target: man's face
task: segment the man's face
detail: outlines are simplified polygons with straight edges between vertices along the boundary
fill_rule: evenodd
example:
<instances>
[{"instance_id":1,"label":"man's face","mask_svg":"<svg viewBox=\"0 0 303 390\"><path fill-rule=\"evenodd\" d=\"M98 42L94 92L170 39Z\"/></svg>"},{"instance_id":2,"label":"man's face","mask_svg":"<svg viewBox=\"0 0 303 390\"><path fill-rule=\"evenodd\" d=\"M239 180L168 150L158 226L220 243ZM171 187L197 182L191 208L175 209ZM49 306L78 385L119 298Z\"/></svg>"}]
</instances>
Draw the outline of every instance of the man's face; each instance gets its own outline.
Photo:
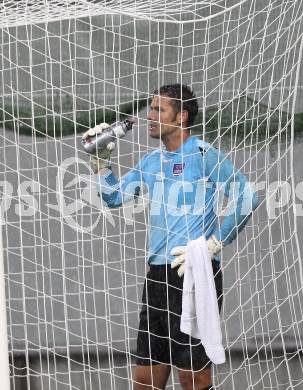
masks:
<instances>
[{"instance_id":1,"label":"man's face","mask_svg":"<svg viewBox=\"0 0 303 390\"><path fill-rule=\"evenodd\" d=\"M147 118L149 121L149 134L152 138L161 139L167 135L172 133L176 131L180 128L181 123L180 122L181 114L175 112L171 104L171 98L164 95L154 96L151 103L149 112Z\"/></svg>"}]
</instances>

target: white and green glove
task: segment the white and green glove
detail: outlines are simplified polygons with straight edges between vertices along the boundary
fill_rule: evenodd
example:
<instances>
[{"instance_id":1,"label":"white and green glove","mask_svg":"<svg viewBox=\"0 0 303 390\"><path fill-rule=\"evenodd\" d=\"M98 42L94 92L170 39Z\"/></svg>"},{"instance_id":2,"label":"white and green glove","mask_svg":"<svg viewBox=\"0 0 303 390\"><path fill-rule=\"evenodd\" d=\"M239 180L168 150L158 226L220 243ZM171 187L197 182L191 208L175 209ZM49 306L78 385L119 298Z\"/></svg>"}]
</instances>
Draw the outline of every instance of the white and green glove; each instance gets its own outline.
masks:
<instances>
[{"instance_id":1,"label":"white and green glove","mask_svg":"<svg viewBox=\"0 0 303 390\"><path fill-rule=\"evenodd\" d=\"M185 268L186 246L178 246L174 248L173 248L171 252L171 255L176 256L176 258L171 264L171 268L178 268L177 272L180 278L184 275ZM216 235L212 235L207 241L208 249L211 256L211 259L214 259L217 254L222 250L223 246L222 242L218 240L215 236Z\"/></svg>"},{"instance_id":2,"label":"white and green glove","mask_svg":"<svg viewBox=\"0 0 303 390\"><path fill-rule=\"evenodd\" d=\"M101 169L106 168L110 168L110 156L112 152L115 148L115 144L114 142L110 142L105 149L100 150L96 150L95 154L90 156L90 165L94 173L97 174ZM102 123L90 129L83 134L82 137L84 139L95 136L101 133L110 127L110 125L106 123Z\"/></svg>"}]
</instances>

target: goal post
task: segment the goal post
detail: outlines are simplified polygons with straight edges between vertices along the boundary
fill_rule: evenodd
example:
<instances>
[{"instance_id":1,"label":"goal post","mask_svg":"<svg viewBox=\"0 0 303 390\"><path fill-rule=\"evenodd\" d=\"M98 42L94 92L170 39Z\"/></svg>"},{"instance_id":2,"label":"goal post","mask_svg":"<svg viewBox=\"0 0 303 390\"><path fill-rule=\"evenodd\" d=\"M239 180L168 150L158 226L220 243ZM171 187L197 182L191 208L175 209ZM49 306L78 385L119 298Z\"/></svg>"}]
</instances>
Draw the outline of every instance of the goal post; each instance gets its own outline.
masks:
<instances>
[{"instance_id":1,"label":"goal post","mask_svg":"<svg viewBox=\"0 0 303 390\"><path fill-rule=\"evenodd\" d=\"M9 360L8 343L7 320L7 316L6 309L7 311L5 288L5 283L4 260L3 251L2 228L2 222L0 219L0 336L0 367L1 383L1 387L5 390L10 390L10 379Z\"/></svg>"},{"instance_id":2,"label":"goal post","mask_svg":"<svg viewBox=\"0 0 303 390\"><path fill-rule=\"evenodd\" d=\"M149 137L147 115L153 92L165 84L182 83L193 89L199 104L199 111L191 133L226 154L238 170L243 171L258 193L260 204L245 228L232 243L224 248L221 260L224 282L221 324L227 363L213 367L214 387L221 390L266 389L284 390L303 387L302 347L303 337L303 313L302 244L303 221L302 126L303 121L302 96L303 3L299 0L198 0L110 1L84 0L23 1L4 1L0 7L0 129L0 203L4 249L0 248L0 281L1 387L14 390L59 390L132 389L139 315L144 278L148 269L148 232L150 225L148 193L144 190L135 200L112 210L97 195L95 178L88 164L88 156L81 146L81 133L101 122L113 123L131 116L137 119L132 131L118 141L111 160L114 173L119 179L146 155L163 146ZM167 389L180 390L180 382L173 366ZM157 182L163 181L163 172L159 172Z\"/></svg>"}]
</instances>

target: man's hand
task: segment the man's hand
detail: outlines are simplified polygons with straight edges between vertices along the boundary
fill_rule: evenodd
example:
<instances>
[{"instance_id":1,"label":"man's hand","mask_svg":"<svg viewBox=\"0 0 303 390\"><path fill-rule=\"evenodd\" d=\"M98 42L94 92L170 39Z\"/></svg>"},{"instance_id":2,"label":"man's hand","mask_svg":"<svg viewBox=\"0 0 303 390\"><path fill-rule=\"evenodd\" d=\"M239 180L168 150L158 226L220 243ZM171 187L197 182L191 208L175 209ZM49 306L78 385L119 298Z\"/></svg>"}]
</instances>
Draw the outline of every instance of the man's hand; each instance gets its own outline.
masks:
<instances>
[{"instance_id":1,"label":"man's hand","mask_svg":"<svg viewBox=\"0 0 303 390\"><path fill-rule=\"evenodd\" d=\"M179 277L181 277L184 275L185 267L185 266L186 246L176 246L178 247L174 247L171 252L171 255L176 256L176 259L171 263L171 267L172 269L178 267L177 274L178 272Z\"/></svg>"},{"instance_id":2,"label":"man's hand","mask_svg":"<svg viewBox=\"0 0 303 390\"><path fill-rule=\"evenodd\" d=\"M96 150L95 155L91 155L90 160L90 164L92 169L95 174L97 174L101 169L110 167L110 156L115 147L115 143L114 142L110 142L105 149L100 150ZM106 123L102 123L92 128L85 132L82 136L83 139L90 137L96 136L104 131L110 127L110 125Z\"/></svg>"},{"instance_id":3,"label":"man's hand","mask_svg":"<svg viewBox=\"0 0 303 390\"><path fill-rule=\"evenodd\" d=\"M176 258L171 264L171 268L175 268L178 267L178 268L177 272L180 278L184 275L185 268L186 246L178 246L174 248L173 248L171 252L171 255L176 256ZM216 235L212 235L207 241L208 249L212 259L220 252L223 247L223 244L214 236Z\"/></svg>"}]
</instances>

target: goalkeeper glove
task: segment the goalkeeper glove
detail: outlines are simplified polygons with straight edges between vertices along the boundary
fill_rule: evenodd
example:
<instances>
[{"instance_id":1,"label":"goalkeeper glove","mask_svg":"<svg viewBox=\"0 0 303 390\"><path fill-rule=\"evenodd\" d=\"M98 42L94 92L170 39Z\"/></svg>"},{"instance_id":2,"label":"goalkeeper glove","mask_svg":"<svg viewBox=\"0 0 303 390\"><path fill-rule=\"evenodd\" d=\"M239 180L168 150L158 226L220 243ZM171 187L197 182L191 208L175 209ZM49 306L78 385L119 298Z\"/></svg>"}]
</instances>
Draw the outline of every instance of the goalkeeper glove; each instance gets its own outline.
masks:
<instances>
[{"instance_id":1,"label":"goalkeeper glove","mask_svg":"<svg viewBox=\"0 0 303 390\"><path fill-rule=\"evenodd\" d=\"M174 248L173 248L171 252L171 255L176 256L176 259L171 263L171 267L172 269L178 267L177 271L180 278L184 275L185 268L186 246L178 246ZM207 241L207 244L209 252L211 256L211 259L214 259L217 254L222 250L223 246L222 242L218 240L215 236L216 235L212 235Z\"/></svg>"},{"instance_id":2,"label":"goalkeeper glove","mask_svg":"<svg viewBox=\"0 0 303 390\"><path fill-rule=\"evenodd\" d=\"M95 154L90 156L90 165L94 173L97 174L101 169L106 168L110 168L110 156L115 147L115 143L114 142L110 142L107 146L106 148L100 150L96 149ZM90 129L83 134L82 137L84 139L95 136L101 133L110 127L110 125L106 123L102 123Z\"/></svg>"}]
</instances>

